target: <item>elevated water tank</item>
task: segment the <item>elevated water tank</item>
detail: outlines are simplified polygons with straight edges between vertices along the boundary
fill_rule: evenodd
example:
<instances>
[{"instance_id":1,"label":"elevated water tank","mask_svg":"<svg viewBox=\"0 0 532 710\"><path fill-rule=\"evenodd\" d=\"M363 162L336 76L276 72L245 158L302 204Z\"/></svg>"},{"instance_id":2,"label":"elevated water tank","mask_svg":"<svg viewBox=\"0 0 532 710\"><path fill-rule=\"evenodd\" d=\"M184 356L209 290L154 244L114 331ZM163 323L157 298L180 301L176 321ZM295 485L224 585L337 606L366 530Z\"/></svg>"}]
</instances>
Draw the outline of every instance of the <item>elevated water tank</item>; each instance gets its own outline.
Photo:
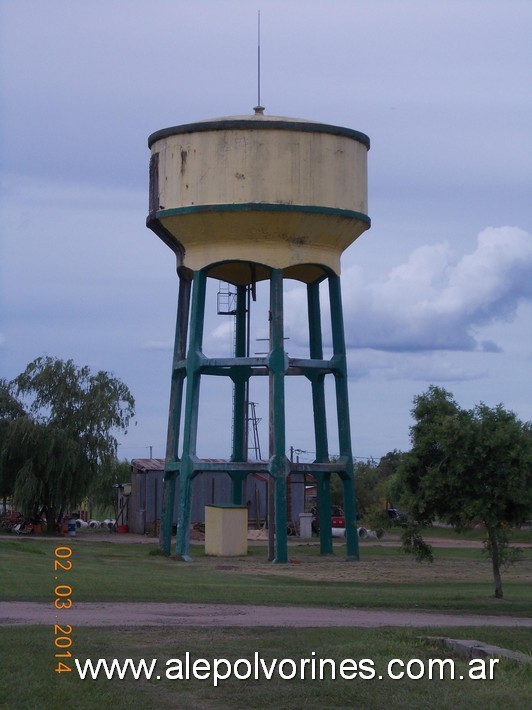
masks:
<instances>
[{"instance_id":1,"label":"elevated water tank","mask_svg":"<svg viewBox=\"0 0 532 710\"><path fill-rule=\"evenodd\" d=\"M258 114L208 120L159 130L150 136L150 204L147 225L177 253L178 265L194 271L210 266L209 276L240 285L269 277L269 267L282 269L284 276L310 283L323 275L325 267L339 275L341 253L371 224L367 212L367 154L370 138L356 130L304 120Z\"/></svg>"},{"instance_id":2,"label":"elevated water tank","mask_svg":"<svg viewBox=\"0 0 532 710\"><path fill-rule=\"evenodd\" d=\"M244 482L251 472L268 476L274 499L275 562L287 562L287 480L290 474L311 474L316 478L320 513L320 552L333 553L330 482L332 473L340 477L343 489L347 560L359 559L348 399L348 380L340 280L340 255L370 224L367 209L367 136L351 129L298 119L267 116L257 110L254 116L213 119L160 130L150 136L150 204L147 224L177 255L179 289L162 509L161 549L170 555L172 523L179 477L176 556L189 561L192 480L206 471L231 477L231 505L245 507ZM206 377L226 377L232 385L231 459L202 457L198 449L198 427L208 400L200 397L200 381ZM207 280L214 278L236 285L234 357L209 357L203 350ZM302 465L287 458L285 390L285 377L300 376L310 383L316 460ZM292 358L285 348L284 315L284 280L297 279L307 284L308 357ZM248 430L249 380L268 376L268 459L249 459ZM269 348L265 356L250 356L248 345L251 331L250 298L256 298L255 281L269 281ZM334 378L338 433L335 456L329 454L325 380ZM332 358L324 357L320 298L327 284L329 317L332 339Z\"/></svg>"}]
</instances>

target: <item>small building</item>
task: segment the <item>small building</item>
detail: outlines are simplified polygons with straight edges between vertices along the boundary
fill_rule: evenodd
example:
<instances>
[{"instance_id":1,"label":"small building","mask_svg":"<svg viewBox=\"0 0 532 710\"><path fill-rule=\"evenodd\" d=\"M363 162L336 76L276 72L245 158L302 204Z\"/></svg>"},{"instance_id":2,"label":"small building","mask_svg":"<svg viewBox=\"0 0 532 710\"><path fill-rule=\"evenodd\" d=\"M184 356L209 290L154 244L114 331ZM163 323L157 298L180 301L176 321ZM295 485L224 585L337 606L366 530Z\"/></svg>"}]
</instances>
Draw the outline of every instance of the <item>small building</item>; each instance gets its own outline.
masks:
<instances>
[{"instance_id":1,"label":"small building","mask_svg":"<svg viewBox=\"0 0 532 710\"><path fill-rule=\"evenodd\" d=\"M157 535L161 516L165 460L153 459L133 459L131 463L131 492L128 504L128 526L131 533ZM231 480L228 474L205 472L195 476L192 483L191 523L205 523L205 505L225 505L231 503ZM248 508L249 526L255 528L263 526L267 518L268 510L267 475L257 473L246 476L244 500ZM288 523L293 525L299 521L299 513L304 512L304 475L299 473L288 476L287 515ZM177 513L179 497L179 476L176 485L176 500L172 523L177 524Z\"/></svg>"}]
</instances>

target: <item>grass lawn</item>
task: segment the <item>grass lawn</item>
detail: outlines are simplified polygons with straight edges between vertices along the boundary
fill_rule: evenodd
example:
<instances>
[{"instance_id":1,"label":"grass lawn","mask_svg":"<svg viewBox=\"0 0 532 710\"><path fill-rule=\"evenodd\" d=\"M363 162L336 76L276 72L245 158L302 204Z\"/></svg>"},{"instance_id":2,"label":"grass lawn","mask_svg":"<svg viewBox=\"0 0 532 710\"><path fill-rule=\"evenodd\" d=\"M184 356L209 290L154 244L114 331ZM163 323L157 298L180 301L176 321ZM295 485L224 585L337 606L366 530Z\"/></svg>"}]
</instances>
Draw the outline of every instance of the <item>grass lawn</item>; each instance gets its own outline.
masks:
<instances>
[{"instance_id":1,"label":"grass lawn","mask_svg":"<svg viewBox=\"0 0 532 710\"><path fill-rule=\"evenodd\" d=\"M161 674L161 679L134 679L130 674L123 680L103 678L81 680L76 672L56 674L52 630L45 627L0 628L0 708L52 710L59 708L203 708L267 708L286 709L313 708L363 708L380 710L391 702L395 708L449 709L479 707L488 710L521 710L529 705L532 682L531 669L501 662L495 666L493 680L469 680L467 659L455 659L455 680L451 679L448 667L442 680L438 671L431 680L428 676L429 659L451 657L422 638L427 635L440 635L491 641L503 646L511 644L521 650L530 649L530 634L518 629L299 629L295 631L290 629L126 628L81 628L74 632L73 656L80 660L104 658L111 659L157 660L156 672ZM313 680L308 666L306 679L283 680L277 673L271 678L238 680L233 677L214 687L212 679L170 680L164 676L168 659L183 659L187 650L194 659L227 658L231 663L243 658L252 660L256 651L269 667L274 659L292 658L300 666L301 658L334 659L337 664L337 677L332 679L329 665L325 665L325 680ZM426 677L415 680L406 677L394 680L388 677L387 666L391 659L402 659L404 663L414 658L424 663ZM339 675L339 662L344 659L371 659L375 677L344 679ZM396 663L392 669L396 674L404 669ZM413 672L418 673L421 666L417 663Z\"/></svg>"},{"instance_id":2,"label":"grass lawn","mask_svg":"<svg viewBox=\"0 0 532 710\"><path fill-rule=\"evenodd\" d=\"M508 628L346 629L191 628L183 627L73 628L72 633L72 659L144 659L149 663L156 657L161 679L103 678L81 680L76 671L57 674L53 630L50 626L0 627L0 708L37 710L113 708L287 708L379 708L391 703L397 708L441 710L477 707L509 710L528 707L532 691L531 669L500 661L491 680L471 680L468 676L468 663L422 638L428 636L471 638L532 655L531 629ZM532 550L526 550L522 562L503 573L505 600L493 599L490 562L478 547L436 547L434 565L420 565L393 546L362 544L360 563L346 563L341 542L334 557L320 557L317 545L303 542L289 545L291 564L273 565L267 562L265 546L253 545L247 558L206 558L202 546L192 546L193 562L189 564L159 556L156 544L97 542L80 534L75 538L40 539L0 537L0 600L53 602L55 585L70 585L73 601L164 601L282 604L337 607L381 608L517 615L530 615L532 608ZM326 672L324 680L301 679L283 680L277 673L270 679L225 680L215 688L211 680L170 680L165 677L165 661L183 657L188 650L193 659L252 659L257 651L268 666L275 659L330 658L339 664L342 659L372 659L374 678L334 679ZM405 663L414 657L427 666L431 658L454 658L456 679L425 676L417 680L389 678L386 672L390 659L400 659ZM54 570L54 552L59 545L72 548L72 570Z\"/></svg>"},{"instance_id":3,"label":"grass lawn","mask_svg":"<svg viewBox=\"0 0 532 710\"><path fill-rule=\"evenodd\" d=\"M60 582L71 585L75 601L186 601L228 603L292 604L338 607L416 609L497 614L529 615L532 609L532 549L526 549L523 561L503 573L505 599L494 600L490 562L480 549L460 548L436 548L434 565L419 564L393 547L372 546L362 548L361 562L345 562L343 547L336 547L338 554L332 557L321 557L316 545L303 544L290 547L291 564L273 565L267 562L265 547L251 547L248 557L223 559L204 556L201 546L192 546L194 561L190 564L157 555L157 545L93 542L80 537L69 539L38 539L0 538L0 600L48 601L52 599L56 573L53 569L55 547L66 544L72 548L72 571L62 573Z\"/></svg>"}]
</instances>

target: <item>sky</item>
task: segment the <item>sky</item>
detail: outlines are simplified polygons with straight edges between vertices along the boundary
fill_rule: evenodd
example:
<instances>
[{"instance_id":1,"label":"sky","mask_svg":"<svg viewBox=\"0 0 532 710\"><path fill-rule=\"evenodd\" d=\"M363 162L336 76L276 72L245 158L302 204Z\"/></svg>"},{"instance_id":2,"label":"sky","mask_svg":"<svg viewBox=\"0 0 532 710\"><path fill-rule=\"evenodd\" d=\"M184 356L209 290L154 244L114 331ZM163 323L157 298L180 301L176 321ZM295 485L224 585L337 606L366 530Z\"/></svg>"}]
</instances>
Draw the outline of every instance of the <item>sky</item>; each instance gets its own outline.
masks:
<instances>
[{"instance_id":1,"label":"sky","mask_svg":"<svg viewBox=\"0 0 532 710\"><path fill-rule=\"evenodd\" d=\"M127 384L136 400L136 417L127 435L119 435L120 458L164 457L178 281L172 252L145 226L148 207L148 136L158 129L214 117L251 114L257 102L257 12L261 11L261 99L268 115L297 117L351 128L369 134L369 214L373 225L342 256L342 285L347 347L353 453L358 459L377 458L393 450L409 450L412 400L432 384L447 388L462 407L502 404L524 421L532 420L532 1L523 0L261 0L0 0L0 377L13 378L33 359L46 354L110 372ZM228 457L226 423L232 405L229 384L218 379L202 389L199 455ZM310 398L298 377L287 382L287 445L311 461L314 447ZM287 348L294 356L305 338L300 313L305 291L291 282L284 293ZM216 283L209 290L205 347L231 347L231 322L216 313ZM254 390L262 449L267 449L267 393L262 383Z\"/></svg>"}]
</instances>

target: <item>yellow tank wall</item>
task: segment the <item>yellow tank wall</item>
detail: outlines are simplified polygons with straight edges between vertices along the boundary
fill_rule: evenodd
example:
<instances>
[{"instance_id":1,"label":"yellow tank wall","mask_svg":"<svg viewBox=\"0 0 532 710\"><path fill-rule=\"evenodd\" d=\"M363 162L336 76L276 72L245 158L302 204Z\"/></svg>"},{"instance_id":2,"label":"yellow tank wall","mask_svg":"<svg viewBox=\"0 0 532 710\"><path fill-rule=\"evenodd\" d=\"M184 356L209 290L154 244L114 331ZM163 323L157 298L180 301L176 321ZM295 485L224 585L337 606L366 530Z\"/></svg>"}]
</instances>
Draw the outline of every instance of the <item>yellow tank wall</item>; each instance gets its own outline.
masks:
<instances>
[{"instance_id":1,"label":"yellow tank wall","mask_svg":"<svg viewBox=\"0 0 532 710\"><path fill-rule=\"evenodd\" d=\"M229 262L252 262L285 270L290 277L310 282L316 278L316 264L340 274L340 255L369 225L367 197L367 144L344 129L314 124L312 130L302 122L302 127L261 127L262 117L253 117L248 128L244 119L239 127L224 125L223 119L216 122L216 129L198 124L156 134L151 144L155 177L152 173L150 225L179 255L180 263L194 271L225 261L228 267L217 267L218 278L235 283L242 283L244 269L230 266Z\"/></svg>"},{"instance_id":2,"label":"yellow tank wall","mask_svg":"<svg viewBox=\"0 0 532 710\"><path fill-rule=\"evenodd\" d=\"M173 135L153 143L152 152L159 152L159 187L160 203L167 209L190 206L257 202L302 205L312 205L351 210L367 214L367 147L350 137L325 133L255 128L251 130L221 130Z\"/></svg>"}]
</instances>

